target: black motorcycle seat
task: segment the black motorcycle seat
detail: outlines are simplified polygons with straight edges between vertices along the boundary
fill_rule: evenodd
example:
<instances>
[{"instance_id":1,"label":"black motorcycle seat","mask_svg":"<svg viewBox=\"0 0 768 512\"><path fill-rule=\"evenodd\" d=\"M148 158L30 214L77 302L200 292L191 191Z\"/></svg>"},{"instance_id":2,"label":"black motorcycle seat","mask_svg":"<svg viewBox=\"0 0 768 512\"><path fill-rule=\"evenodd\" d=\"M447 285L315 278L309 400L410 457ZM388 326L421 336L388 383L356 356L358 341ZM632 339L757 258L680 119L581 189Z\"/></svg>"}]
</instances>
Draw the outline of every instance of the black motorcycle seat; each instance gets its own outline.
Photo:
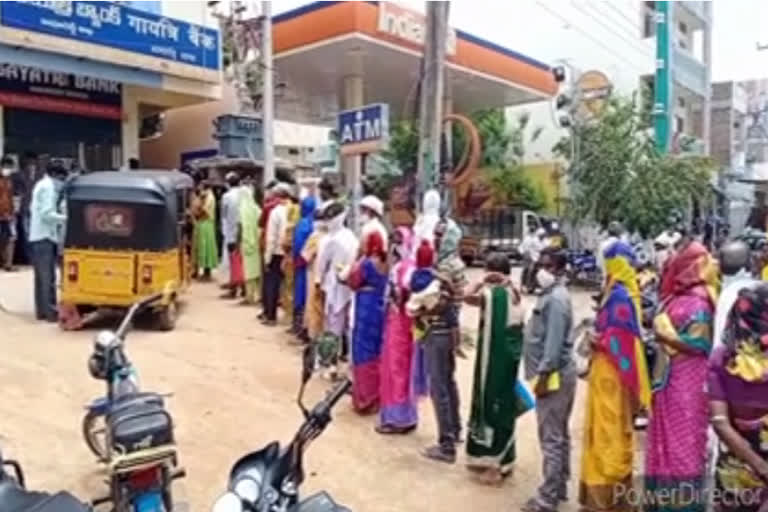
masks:
<instances>
[{"instance_id":1,"label":"black motorcycle seat","mask_svg":"<svg viewBox=\"0 0 768 512\"><path fill-rule=\"evenodd\" d=\"M0 512L88 512L89 509L72 495L65 492L60 492L53 495L44 492L28 491L20 487L14 481L0 482Z\"/></svg>"},{"instance_id":2,"label":"black motorcycle seat","mask_svg":"<svg viewBox=\"0 0 768 512\"><path fill-rule=\"evenodd\" d=\"M135 400L113 409L107 419L107 423L110 430L110 436L114 447L119 447L119 453L131 453L137 450L149 448L166 444L173 442L173 427L171 418L161 403L151 400Z\"/></svg>"},{"instance_id":3,"label":"black motorcycle seat","mask_svg":"<svg viewBox=\"0 0 768 512\"><path fill-rule=\"evenodd\" d=\"M120 396L116 398L111 407L111 412L113 413L117 410L125 407L129 407L134 404L141 403L153 403L159 405L163 405L164 399L162 395L152 392L139 392Z\"/></svg>"}]
</instances>

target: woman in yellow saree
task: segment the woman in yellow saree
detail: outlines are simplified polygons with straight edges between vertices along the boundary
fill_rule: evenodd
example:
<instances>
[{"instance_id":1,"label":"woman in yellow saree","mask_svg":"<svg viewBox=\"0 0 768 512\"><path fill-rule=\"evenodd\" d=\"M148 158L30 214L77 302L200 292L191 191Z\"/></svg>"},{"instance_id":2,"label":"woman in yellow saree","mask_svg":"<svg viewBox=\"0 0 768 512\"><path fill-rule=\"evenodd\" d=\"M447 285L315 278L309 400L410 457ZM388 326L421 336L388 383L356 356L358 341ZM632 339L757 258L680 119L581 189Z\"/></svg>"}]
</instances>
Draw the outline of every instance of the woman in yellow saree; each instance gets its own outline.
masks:
<instances>
[{"instance_id":1,"label":"woman in yellow saree","mask_svg":"<svg viewBox=\"0 0 768 512\"><path fill-rule=\"evenodd\" d=\"M630 246L619 240L605 250L607 282L596 324L595 348L588 377L588 396L583 446L579 501L584 510L620 512L632 510L632 504L626 499L632 486L633 450L633 416L639 406L649 409L651 394L648 372L640 334L641 309L640 297L634 265L635 257Z\"/></svg>"}]
</instances>

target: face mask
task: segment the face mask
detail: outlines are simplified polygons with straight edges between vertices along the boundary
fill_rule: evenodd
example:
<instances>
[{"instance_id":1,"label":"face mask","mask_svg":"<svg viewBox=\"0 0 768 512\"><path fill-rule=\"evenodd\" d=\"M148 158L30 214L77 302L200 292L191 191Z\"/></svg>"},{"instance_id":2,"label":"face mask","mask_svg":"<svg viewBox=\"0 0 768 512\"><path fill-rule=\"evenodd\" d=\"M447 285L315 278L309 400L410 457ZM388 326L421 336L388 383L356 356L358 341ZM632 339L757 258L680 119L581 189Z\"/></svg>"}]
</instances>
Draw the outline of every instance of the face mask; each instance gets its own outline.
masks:
<instances>
[{"instance_id":1,"label":"face mask","mask_svg":"<svg viewBox=\"0 0 768 512\"><path fill-rule=\"evenodd\" d=\"M2 168L2 175L3 177L7 177L11 175L12 173L12 169L10 168Z\"/></svg>"},{"instance_id":2,"label":"face mask","mask_svg":"<svg viewBox=\"0 0 768 512\"><path fill-rule=\"evenodd\" d=\"M551 287L555 282L556 278L552 273L545 269L542 268L537 271L536 277L537 281L542 288L547 289Z\"/></svg>"},{"instance_id":3,"label":"face mask","mask_svg":"<svg viewBox=\"0 0 768 512\"><path fill-rule=\"evenodd\" d=\"M370 215L366 213L361 213L360 216L360 222L364 224L368 223L371 219Z\"/></svg>"}]
</instances>

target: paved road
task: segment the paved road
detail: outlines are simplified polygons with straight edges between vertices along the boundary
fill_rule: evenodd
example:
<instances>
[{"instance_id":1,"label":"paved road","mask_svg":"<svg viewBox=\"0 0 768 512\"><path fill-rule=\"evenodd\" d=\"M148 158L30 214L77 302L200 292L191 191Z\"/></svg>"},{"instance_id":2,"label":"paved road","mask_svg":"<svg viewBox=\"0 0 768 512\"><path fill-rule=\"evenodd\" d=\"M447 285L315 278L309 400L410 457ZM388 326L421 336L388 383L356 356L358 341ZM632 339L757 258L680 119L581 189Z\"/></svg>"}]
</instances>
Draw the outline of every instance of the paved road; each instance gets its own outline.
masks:
<instances>
[{"instance_id":1,"label":"paved road","mask_svg":"<svg viewBox=\"0 0 768 512\"><path fill-rule=\"evenodd\" d=\"M223 488L230 465L241 455L274 439L289 440L301 420L294 401L299 379L300 354L282 334L283 328L264 328L255 321L256 312L217 300L219 292L214 285L194 285L178 327L173 333L133 332L128 341L128 354L138 366L145 389L175 393L169 404L175 419L182 462L188 470L188 477L178 488L194 511L205 511ZM36 323L31 317L31 273L0 274L0 304L11 313L0 311L0 351L3 355L0 376L3 398L0 402L0 443L5 454L22 460L31 488L68 489L87 499L104 494L103 477L79 435L83 404L103 392L103 385L91 379L85 367L94 331L62 332L52 325ZM460 512L471 503L474 510L491 511L516 510L539 483L540 465L533 414L525 415L518 427L518 462L514 476L501 488L487 488L471 482L461 463L452 467L428 462L418 455L420 448L432 442L435 430L430 402L421 403L422 422L417 432L405 437L382 437L373 432L373 418L356 416L343 401L329 430L311 446L306 461L308 475L306 491L325 489L355 511L376 512L428 511ZM582 388L572 423L574 443L573 467L578 472L582 419ZM468 404L472 359L460 361L458 373L465 417ZM319 378L310 384L307 401L319 399L328 385ZM573 300L579 316L588 313L588 295L576 292ZM461 322L466 329L476 327L477 314L467 310ZM560 510L577 510L574 502Z\"/></svg>"}]
</instances>

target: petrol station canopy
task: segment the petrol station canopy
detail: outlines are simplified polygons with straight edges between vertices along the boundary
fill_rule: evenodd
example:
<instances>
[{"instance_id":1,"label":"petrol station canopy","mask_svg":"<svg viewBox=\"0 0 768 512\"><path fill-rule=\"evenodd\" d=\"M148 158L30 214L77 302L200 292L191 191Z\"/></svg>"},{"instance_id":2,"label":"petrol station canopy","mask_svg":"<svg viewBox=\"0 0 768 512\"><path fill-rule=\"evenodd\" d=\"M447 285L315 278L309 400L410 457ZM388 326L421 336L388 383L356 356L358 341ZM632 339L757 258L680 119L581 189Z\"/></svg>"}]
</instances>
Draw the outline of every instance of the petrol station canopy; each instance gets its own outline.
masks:
<instances>
[{"instance_id":1,"label":"petrol station canopy","mask_svg":"<svg viewBox=\"0 0 768 512\"><path fill-rule=\"evenodd\" d=\"M417 112L418 85L426 23L423 15L389 2L319 1L278 15L273 18L273 40L276 94L276 114L279 119L312 124L333 125L338 111L344 108L345 84L348 77L360 77L363 82L364 103L387 103L394 118L410 118ZM556 92L557 86L548 65L459 30L449 29L445 82L445 92L454 113L468 113L484 108L504 107L550 99Z\"/></svg>"}]
</instances>

